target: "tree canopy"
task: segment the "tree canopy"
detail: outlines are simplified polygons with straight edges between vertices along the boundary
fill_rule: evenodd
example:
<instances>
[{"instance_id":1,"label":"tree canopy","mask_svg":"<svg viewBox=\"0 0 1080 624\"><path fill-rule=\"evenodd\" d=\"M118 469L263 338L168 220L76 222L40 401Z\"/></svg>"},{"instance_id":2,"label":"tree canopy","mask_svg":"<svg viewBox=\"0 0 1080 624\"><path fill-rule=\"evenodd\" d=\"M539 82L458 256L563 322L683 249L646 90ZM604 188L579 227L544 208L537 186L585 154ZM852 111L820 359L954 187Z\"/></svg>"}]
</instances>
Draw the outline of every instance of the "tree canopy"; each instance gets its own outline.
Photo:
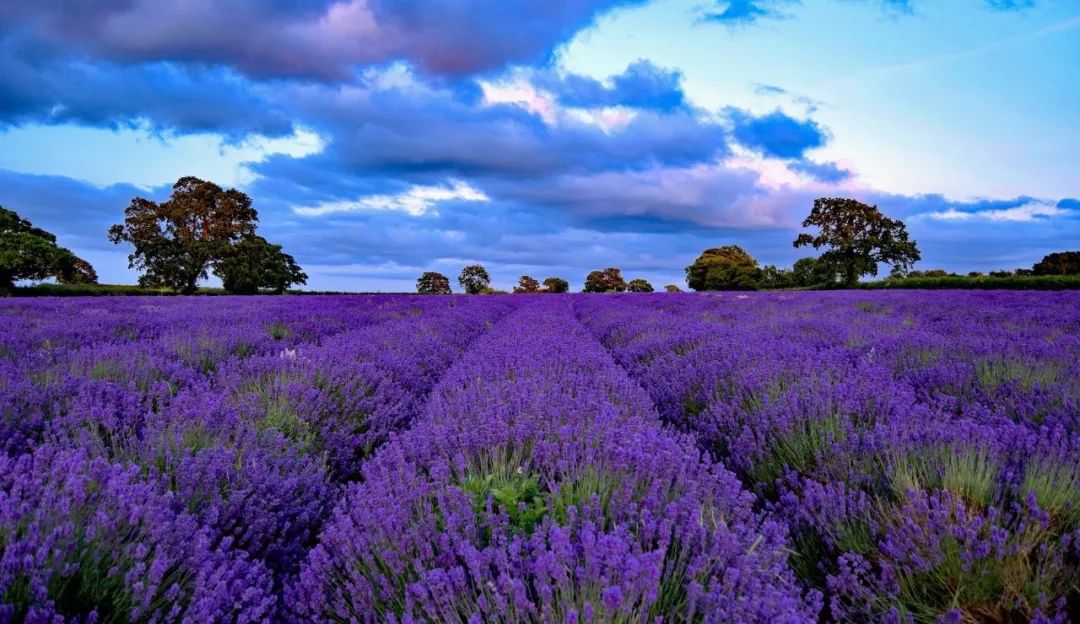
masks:
<instances>
[{"instance_id":1,"label":"tree canopy","mask_svg":"<svg viewBox=\"0 0 1080 624\"><path fill-rule=\"evenodd\" d=\"M610 267L605 269L593 271L589 273L585 281L583 292L590 293L618 292L622 292L626 290L626 284L621 274L620 268Z\"/></svg>"},{"instance_id":2,"label":"tree canopy","mask_svg":"<svg viewBox=\"0 0 1080 624\"><path fill-rule=\"evenodd\" d=\"M451 294L451 289L449 279L441 273L429 271L422 274L417 280L416 287L419 294Z\"/></svg>"},{"instance_id":3,"label":"tree canopy","mask_svg":"<svg viewBox=\"0 0 1080 624\"><path fill-rule=\"evenodd\" d=\"M728 245L723 247L706 249L686 270L687 285L695 291L716 290L755 290L763 277L757 261L738 245Z\"/></svg>"},{"instance_id":4,"label":"tree canopy","mask_svg":"<svg viewBox=\"0 0 1080 624\"><path fill-rule=\"evenodd\" d=\"M272 244L260 236L252 236L227 247L221 259L216 265L215 272L221 279L224 287L229 292L239 294L257 294L261 288L280 294L295 284L306 284L307 276L296 263L292 256L283 252L281 245Z\"/></svg>"},{"instance_id":5,"label":"tree canopy","mask_svg":"<svg viewBox=\"0 0 1080 624\"><path fill-rule=\"evenodd\" d=\"M1039 262L1034 265L1032 270L1035 275L1075 275L1080 274L1080 251L1069 251L1048 254Z\"/></svg>"},{"instance_id":6,"label":"tree canopy","mask_svg":"<svg viewBox=\"0 0 1080 624\"><path fill-rule=\"evenodd\" d=\"M543 291L547 293L565 293L569 291L569 283L564 279L557 277L548 277L543 282Z\"/></svg>"},{"instance_id":7,"label":"tree canopy","mask_svg":"<svg viewBox=\"0 0 1080 624\"><path fill-rule=\"evenodd\" d=\"M38 280L56 276L60 281L69 280L73 283L96 283L97 276L92 266L67 249L58 245L54 235L33 225L13 211L0 207L0 291L10 291L17 280Z\"/></svg>"},{"instance_id":8,"label":"tree canopy","mask_svg":"<svg viewBox=\"0 0 1080 624\"><path fill-rule=\"evenodd\" d=\"M527 275L522 275L519 279L518 285L515 287L513 292L517 294L531 294L540 292L540 283L535 279Z\"/></svg>"},{"instance_id":9,"label":"tree canopy","mask_svg":"<svg viewBox=\"0 0 1080 624\"><path fill-rule=\"evenodd\" d=\"M674 284L667 284L664 288L665 292L670 293L678 293L683 291L678 285Z\"/></svg>"},{"instance_id":10,"label":"tree canopy","mask_svg":"<svg viewBox=\"0 0 1080 624\"><path fill-rule=\"evenodd\" d=\"M909 240L905 225L901 221L888 218L875 207L853 199L841 198L820 198L815 200L810 215L803 221L802 227L818 227L818 234L801 233L792 244L796 247L810 245L817 249L824 247L829 248L817 260L827 266L835 267L846 285L854 285L862 275L877 275L879 263L889 264L903 272L921 258L916 243Z\"/></svg>"},{"instance_id":11,"label":"tree canopy","mask_svg":"<svg viewBox=\"0 0 1080 624\"><path fill-rule=\"evenodd\" d=\"M655 291L653 287L647 280L640 278L635 278L630 281L627 286L627 290L630 292L646 293Z\"/></svg>"},{"instance_id":12,"label":"tree canopy","mask_svg":"<svg viewBox=\"0 0 1080 624\"><path fill-rule=\"evenodd\" d=\"M835 272L833 268L824 263L820 262L817 258L808 256L800 259L795 262L792 268L791 274L792 284L797 287L810 287L835 281Z\"/></svg>"},{"instance_id":13,"label":"tree canopy","mask_svg":"<svg viewBox=\"0 0 1080 624\"><path fill-rule=\"evenodd\" d=\"M98 278L96 271L90 263L80 258L75 258L73 263L69 266L64 266L57 275L58 282L62 284L97 284Z\"/></svg>"},{"instance_id":14,"label":"tree canopy","mask_svg":"<svg viewBox=\"0 0 1080 624\"><path fill-rule=\"evenodd\" d=\"M487 291L490 287L490 276L484 267L478 263L464 267L458 278L459 285L469 294L479 294Z\"/></svg>"}]
</instances>

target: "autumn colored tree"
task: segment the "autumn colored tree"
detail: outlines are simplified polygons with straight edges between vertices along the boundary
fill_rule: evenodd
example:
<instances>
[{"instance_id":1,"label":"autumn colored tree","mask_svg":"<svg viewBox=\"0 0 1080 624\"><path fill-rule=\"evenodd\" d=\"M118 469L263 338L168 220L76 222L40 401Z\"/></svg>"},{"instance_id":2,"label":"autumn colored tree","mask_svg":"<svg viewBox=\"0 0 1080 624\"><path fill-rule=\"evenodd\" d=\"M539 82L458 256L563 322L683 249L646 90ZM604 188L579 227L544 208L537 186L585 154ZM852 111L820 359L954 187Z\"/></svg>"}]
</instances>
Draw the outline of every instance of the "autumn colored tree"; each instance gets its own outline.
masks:
<instances>
[{"instance_id":1,"label":"autumn colored tree","mask_svg":"<svg viewBox=\"0 0 1080 624\"><path fill-rule=\"evenodd\" d=\"M755 290L763 277L757 261L738 245L728 245L723 247L706 249L686 270L687 285L695 291L716 290Z\"/></svg>"},{"instance_id":2,"label":"autumn colored tree","mask_svg":"<svg viewBox=\"0 0 1080 624\"><path fill-rule=\"evenodd\" d=\"M558 294L561 293L565 293L569 291L569 283L564 279L557 277L548 277L543 282L543 288L541 292Z\"/></svg>"},{"instance_id":3,"label":"autumn colored tree","mask_svg":"<svg viewBox=\"0 0 1080 624\"><path fill-rule=\"evenodd\" d=\"M620 268L610 267L603 270L598 270L590 272L585 281L583 292L590 293L618 292L622 292L626 290L626 284L621 274Z\"/></svg>"},{"instance_id":4,"label":"autumn colored tree","mask_svg":"<svg viewBox=\"0 0 1080 624\"><path fill-rule=\"evenodd\" d=\"M458 278L459 285L469 294L479 294L487 291L490 287L490 277L484 266L477 264L465 266Z\"/></svg>"},{"instance_id":5,"label":"autumn colored tree","mask_svg":"<svg viewBox=\"0 0 1080 624\"><path fill-rule=\"evenodd\" d=\"M129 267L144 272L139 279L140 285L169 287L187 295L195 291L198 280L207 278L212 263L224 257L228 246L254 236L258 215L247 195L235 189L224 190L214 183L187 175L176 182L169 200L159 203L140 197L134 198L126 210L124 223L110 228L109 239L116 244L126 242L134 245L134 252L129 257Z\"/></svg>"},{"instance_id":6,"label":"autumn colored tree","mask_svg":"<svg viewBox=\"0 0 1080 624\"><path fill-rule=\"evenodd\" d=\"M669 284L664 287L665 292L670 293L677 293L682 292L682 289L678 286L674 284Z\"/></svg>"},{"instance_id":7,"label":"autumn colored tree","mask_svg":"<svg viewBox=\"0 0 1080 624\"><path fill-rule=\"evenodd\" d=\"M14 286L14 282L20 280L37 280L53 277L70 276L74 278L77 266L88 270L85 274L88 279L91 275L96 282L96 275L90 265L76 256L69 250L58 245L54 235L42 229L36 227L13 211L0 207L0 292L9 292Z\"/></svg>"},{"instance_id":8,"label":"autumn colored tree","mask_svg":"<svg viewBox=\"0 0 1080 624\"><path fill-rule=\"evenodd\" d=\"M451 294L451 289L449 279L441 273L428 271L422 274L417 281L417 292L421 294Z\"/></svg>"},{"instance_id":9,"label":"autumn colored tree","mask_svg":"<svg viewBox=\"0 0 1080 624\"><path fill-rule=\"evenodd\" d=\"M527 275L522 275L519 279L518 285L514 289L514 294L529 294L538 293L540 290L540 283L535 279Z\"/></svg>"},{"instance_id":10,"label":"autumn colored tree","mask_svg":"<svg viewBox=\"0 0 1080 624\"><path fill-rule=\"evenodd\" d=\"M224 288L232 294L257 294L262 288L280 294L293 285L306 283L307 276L299 267L292 256L283 252L281 245L272 244L260 236L251 236L227 247L221 259L215 263L214 273L220 277Z\"/></svg>"},{"instance_id":11,"label":"autumn colored tree","mask_svg":"<svg viewBox=\"0 0 1080 624\"><path fill-rule=\"evenodd\" d=\"M819 261L837 267L845 285L854 285L862 275L877 275L879 262L905 270L921 259L916 243L909 240L905 225L901 221L888 218L875 207L853 199L841 198L820 198L815 200L811 213L802 223L803 227L818 227L818 234L801 233L793 243L795 247L810 245L817 249L824 247L829 248L820 256Z\"/></svg>"},{"instance_id":12,"label":"autumn colored tree","mask_svg":"<svg viewBox=\"0 0 1080 624\"><path fill-rule=\"evenodd\" d=\"M1080 274L1080 251L1069 251L1048 254L1039 262L1034 265L1032 269L1034 275L1075 275Z\"/></svg>"},{"instance_id":13,"label":"autumn colored tree","mask_svg":"<svg viewBox=\"0 0 1080 624\"><path fill-rule=\"evenodd\" d=\"M637 278L630 281L627 286L627 291L631 292L644 293L654 292L653 286L647 281L641 278Z\"/></svg>"}]
</instances>

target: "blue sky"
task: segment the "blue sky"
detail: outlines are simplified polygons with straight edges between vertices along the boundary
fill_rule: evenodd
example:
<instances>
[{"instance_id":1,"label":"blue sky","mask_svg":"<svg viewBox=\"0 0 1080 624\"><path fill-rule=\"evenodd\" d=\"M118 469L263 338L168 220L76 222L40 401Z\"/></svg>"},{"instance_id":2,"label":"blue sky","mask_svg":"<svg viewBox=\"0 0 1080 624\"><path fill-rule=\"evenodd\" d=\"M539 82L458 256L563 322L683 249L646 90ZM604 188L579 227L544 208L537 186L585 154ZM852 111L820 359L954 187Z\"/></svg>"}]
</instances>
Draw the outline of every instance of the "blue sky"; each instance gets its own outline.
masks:
<instances>
[{"instance_id":1,"label":"blue sky","mask_svg":"<svg viewBox=\"0 0 1080 624\"><path fill-rule=\"evenodd\" d=\"M260 232L297 257L316 289L411 290L420 271L440 270L453 278L467 262L487 265L498 287L511 287L519 275L562 276L579 288L587 271L611 265L659 285L683 282L682 269L705 247L739 243L764 263L787 265L805 253L790 246L815 196L858 197L905 221L924 253L921 267L968 271L1029 266L1048 252L1080 247L1080 7L1074 0L718 0L509 2L436 0L99 0L44 0L0 5L0 204L34 221L95 265L104 282L132 282L124 248L109 244L104 233L135 195L164 200L177 177L194 174L250 193L261 216Z\"/></svg>"}]
</instances>

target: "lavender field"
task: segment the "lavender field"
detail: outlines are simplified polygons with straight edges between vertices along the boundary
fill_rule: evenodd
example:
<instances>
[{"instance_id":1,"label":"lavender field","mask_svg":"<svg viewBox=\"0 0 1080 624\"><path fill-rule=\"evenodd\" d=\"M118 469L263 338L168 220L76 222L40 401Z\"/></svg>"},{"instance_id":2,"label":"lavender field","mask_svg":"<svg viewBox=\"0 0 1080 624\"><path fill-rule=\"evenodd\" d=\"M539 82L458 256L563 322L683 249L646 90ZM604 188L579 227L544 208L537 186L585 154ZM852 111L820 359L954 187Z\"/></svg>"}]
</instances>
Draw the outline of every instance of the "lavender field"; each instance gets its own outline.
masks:
<instances>
[{"instance_id":1,"label":"lavender field","mask_svg":"<svg viewBox=\"0 0 1080 624\"><path fill-rule=\"evenodd\" d=\"M1080 293L857 292L639 295L407 296L38 299L0 301L0 621L61 622L1063 622L1080 619Z\"/></svg>"}]
</instances>

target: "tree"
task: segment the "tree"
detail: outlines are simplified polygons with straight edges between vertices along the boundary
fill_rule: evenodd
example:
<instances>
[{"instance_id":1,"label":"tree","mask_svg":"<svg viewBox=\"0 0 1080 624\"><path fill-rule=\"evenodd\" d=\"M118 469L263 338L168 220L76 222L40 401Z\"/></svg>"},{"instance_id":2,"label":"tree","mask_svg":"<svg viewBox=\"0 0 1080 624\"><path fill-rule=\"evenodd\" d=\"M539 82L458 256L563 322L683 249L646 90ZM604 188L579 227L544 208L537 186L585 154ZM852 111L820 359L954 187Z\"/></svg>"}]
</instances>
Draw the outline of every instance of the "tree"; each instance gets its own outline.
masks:
<instances>
[{"instance_id":1,"label":"tree","mask_svg":"<svg viewBox=\"0 0 1080 624\"><path fill-rule=\"evenodd\" d=\"M569 283L564 279L557 277L548 277L543 282L543 292L550 293L565 293L569 291Z\"/></svg>"},{"instance_id":2,"label":"tree","mask_svg":"<svg viewBox=\"0 0 1080 624\"><path fill-rule=\"evenodd\" d=\"M58 245L54 235L33 225L13 211L0 207L0 292L10 291L17 280L38 280L50 277L70 276L74 278L77 265L88 270L86 277L92 276L96 282L96 275L90 265L76 256L69 250Z\"/></svg>"},{"instance_id":3,"label":"tree","mask_svg":"<svg viewBox=\"0 0 1080 624\"><path fill-rule=\"evenodd\" d=\"M781 289L793 287L793 282L792 271L778 267L774 265L765 265L761 270L761 277L760 284L762 288L769 289Z\"/></svg>"},{"instance_id":4,"label":"tree","mask_svg":"<svg viewBox=\"0 0 1080 624\"><path fill-rule=\"evenodd\" d=\"M815 200L811 213L802 223L802 227L818 227L820 232L815 236L801 232L792 245L796 247L811 245L816 249L823 247L830 248L820 256L819 261L838 268L845 285L853 286L862 275L877 275L877 264L884 263L905 269L921 259L916 243L909 240L905 225L900 221L887 218L875 207L852 199L840 198L820 198Z\"/></svg>"},{"instance_id":5,"label":"tree","mask_svg":"<svg viewBox=\"0 0 1080 624\"><path fill-rule=\"evenodd\" d=\"M626 284L619 269L614 267L610 267L603 270L598 270L590 272L585 281L583 292L589 293L622 292L626 290Z\"/></svg>"},{"instance_id":6,"label":"tree","mask_svg":"<svg viewBox=\"0 0 1080 624\"><path fill-rule=\"evenodd\" d=\"M477 264L465 266L458 278L459 285L469 294L478 294L486 292L490 287L490 277L484 266Z\"/></svg>"},{"instance_id":7,"label":"tree","mask_svg":"<svg viewBox=\"0 0 1080 624\"><path fill-rule=\"evenodd\" d=\"M538 293L540 290L540 283L533 278L527 275L522 275L519 279L518 286L512 291L516 294L529 294Z\"/></svg>"},{"instance_id":8,"label":"tree","mask_svg":"<svg viewBox=\"0 0 1080 624\"><path fill-rule=\"evenodd\" d=\"M109 239L114 243L128 242L134 246L134 252L129 257L129 267L145 273L138 279L142 286L165 286L186 294L194 292L199 279L205 279L212 263L223 258L229 246L254 235L258 216L248 195L234 189L224 190L216 184L189 176L176 181L170 199L160 204L140 197L134 198L126 210L124 223L110 228Z\"/></svg>"},{"instance_id":9,"label":"tree","mask_svg":"<svg viewBox=\"0 0 1080 624\"><path fill-rule=\"evenodd\" d=\"M215 264L213 272L221 278L224 288L232 294L257 294L261 288L280 294L293 285L306 283L307 276L296 263L292 256L283 252L281 245L272 244L260 236L252 236L229 246L224 253L222 259Z\"/></svg>"},{"instance_id":10,"label":"tree","mask_svg":"<svg viewBox=\"0 0 1080 624\"><path fill-rule=\"evenodd\" d=\"M69 265L62 267L60 272L57 275L58 282L62 284L98 284L98 277L96 272L90 263L82 259L73 256L74 261Z\"/></svg>"},{"instance_id":11,"label":"tree","mask_svg":"<svg viewBox=\"0 0 1080 624\"><path fill-rule=\"evenodd\" d=\"M664 287L665 292L670 293L677 293L682 292L681 288L674 284L669 284Z\"/></svg>"},{"instance_id":12,"label":"tree","mask_svg":"<svg viewBox=\"0 0 1080 624\"><path fill-rule=\"evenodd\" d=\"M816 258L812 257L805 257L796 261L793 265L791 273L792 285L798 287L810 287L835 281L835 275L833 269L825 263L821 262Z\"/></svg>"},{"instance_id":13,"label":"tree","mask_svg":"<svg viewBox=\"0 0 1080 624\"><path fill-rule=\"evenodd\" d=\"M451 289L449 279L440 273L428 271L422 274L417 281L417 292L421 294L451 294Z\"/></svg>"},{"instance_id":14,"label":"tree","mask_svg":"<svg viewBox=\"0 0 1080 624\"><path fill-rule=\"evenodd\" d=\"M761 280L761 271L756 260L738 245L728 245L718 248L711 248L704 251L686 270L687 282L690 288L696 291L711 290L756 290Z\"/></svg>"},{"instance_id":15,"label":"tree","mask_svg":"<svg viewBox=\"0 0 1080 624\"><path fill-rule=\"evenodd\" d=\"M1034 275L1075 275L1080 274L1080 251L1069 251L1048 254L1039 262L1034 265L1032 269Z\"/></svg>"},{"instance_id":16,"label":"tree","mask_svg":"<svg viewBox=\"0 0 1080 624\"><path fill-rule=\"evenodd\" d=\"M655 291L653 287L647 280L640 278L632 279L627 286L627 290L630 292L646 293Z\"/></svg>"}]
</instances>

